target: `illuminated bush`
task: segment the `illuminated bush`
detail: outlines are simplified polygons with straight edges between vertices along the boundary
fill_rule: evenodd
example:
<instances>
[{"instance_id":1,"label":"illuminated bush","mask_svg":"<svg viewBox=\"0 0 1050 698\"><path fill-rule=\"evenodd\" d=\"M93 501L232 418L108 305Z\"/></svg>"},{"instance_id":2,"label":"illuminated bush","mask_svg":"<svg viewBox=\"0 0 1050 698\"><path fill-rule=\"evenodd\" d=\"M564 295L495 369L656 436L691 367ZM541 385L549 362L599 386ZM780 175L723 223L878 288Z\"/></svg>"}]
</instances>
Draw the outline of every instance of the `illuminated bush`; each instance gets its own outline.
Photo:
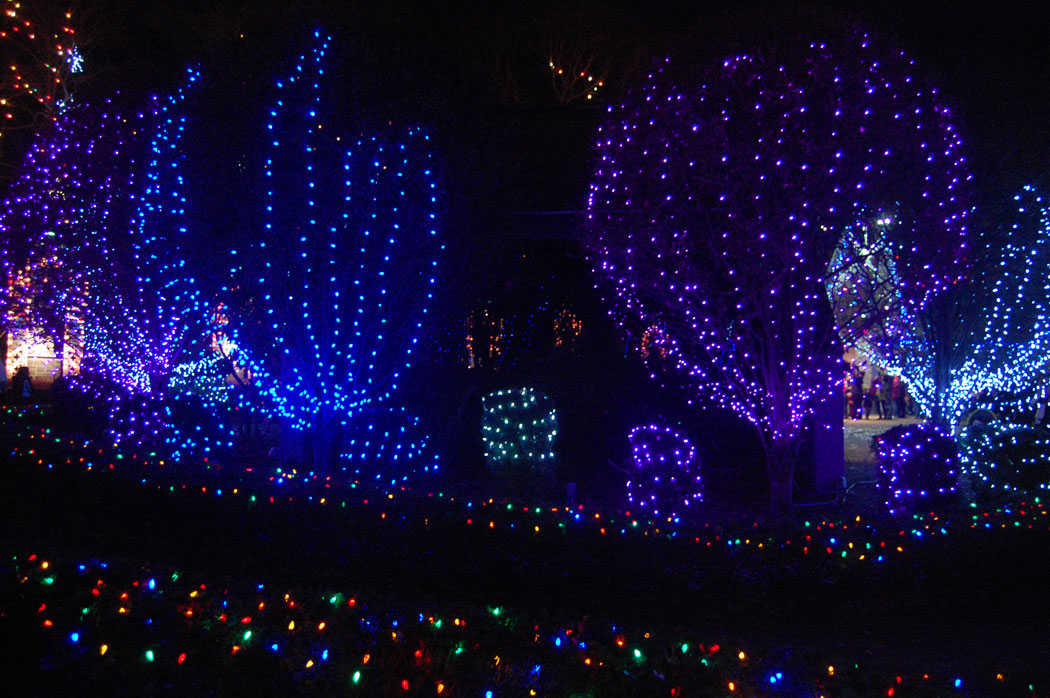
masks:
<instances>
[{"instance_id":1,"label":"illuminated bush","mask_svg":"<svg viewBox=\"0 0 1050 698\"><path fill-rule=\"evenodd\" d=\"M196 361L181 363L174 367L168 385L168 391L173 394L195 395L212 404L226 403L233 386L227 379L232 369L230 361L221 356L213 355Z\"/></svg>"},{"instance_id":2,"label":"illuminated bush","mask_svg":"<svg viewBox=\"0 0 1050 698\"><path fill-rule=\"evenodd\" d=\"M922 503L936 505L948 502L957 490L958 448L946 430L931 424L899 425L872 440L872 449L876 455L879 470L878 487L890 512L895 513Z\"/></svg>"},{"instance_id":3,"label":"illuminated bush","mask_svg":"<svg viewBox=\"0 0 1050 698\"><path fill-rule=\"evenodd\" d=\"M358 414L347 424L346 433L340 455L340 465L344 471L352 474L357 481L368 481L381 485L394 485L407 480L410 474L422 471L431 472L438 469L437 455L429 448L429 437L421 428L419 419L401 408L375 410Z\"/></svg>"},{"instance_id":4,"label":"illuminated bush","mask_svg":"<svg viewBox=\"0 0 1050 698\"><path fill-rule=\"evenodd\" d=\"M1050 489L1050 435L1045 429L1013 424L969 427L962 435L965 445L960 454L960 469L971 476L974 484L992 492L1028 492Z\"/></svg>"},{"instance_id":5,"label":"illuminated bush","mask_svg":"<svg viewBox=\"0 0 1050 698\"><path fill-rule=\"evenodd\" d=\"M698 464L696 450L686 436L665 426L649 425L634 428L629 435L632 451L633 465L631 477L627 483L627 495L630 505L639 507L655 516L665 515L676 519L683 515L689 507L702 501L701 477L696 468Z\"/></svg>"},{"instance_id":6,"label":"illuminated bush","mask_svg":"<svg viewBox=\"0 0 1050 698\"><path fill-rule=\"evenodd\" d=\"M234 435L225 422L226 411L217 409L217 404L200 395L191 393L137 392L119 389L87 372L71 384L72 390L66 399L72 400L69 408L104 415L104 432L114 445L146 455L179 460L192 456L207 460L233 446ZM71 413L70 418L88 428L93 420Z\"/></svg>"},{"instance_id":7,"label":"illuminated bush","mask_svg":"<svg viewBox=\"0 0 1050 698\"><path fill-rule=\"evenodd\" d=\"M555 464L555 442L557 435L557 424L556 413L551 400L544 394L531 388L497 390L482 397L482 437L485 447L485 458L490 468L499 469L520 464L535 468L552 469Z\"/></svg>"}]
</instances>

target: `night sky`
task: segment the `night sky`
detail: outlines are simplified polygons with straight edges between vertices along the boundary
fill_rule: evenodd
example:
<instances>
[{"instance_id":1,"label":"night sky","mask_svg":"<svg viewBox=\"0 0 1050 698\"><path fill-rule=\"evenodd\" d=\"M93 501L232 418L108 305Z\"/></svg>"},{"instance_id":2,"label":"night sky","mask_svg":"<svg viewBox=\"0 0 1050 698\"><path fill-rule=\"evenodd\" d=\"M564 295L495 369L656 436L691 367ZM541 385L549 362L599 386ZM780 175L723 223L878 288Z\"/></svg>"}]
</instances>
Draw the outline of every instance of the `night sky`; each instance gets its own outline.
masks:
<instances>
[{"instance_id":1,"label":"night sky","mask_svg":"<svg viewBox=\"0 0 1050 698\"><path fill-rule=\"evenodd\" d=\"M541 138L529 137L530 123L565 120L553 109L543 53L553 39L569 46L593 46L597 61L607 68L607 87L596 101L600 107L622 94L654 57L690 55L701 63L789 32L812 39L851 22L884 33L920 60L922 69L941 85L969 141L983 197L995 199L1024 183L1044 180L1050 153L1050 130L1043 127L1050 104L1050 13L1045 4L891 0L831 2L636 2L425 3L278 2L254 1L151 3L128 0L86 0L80 13L90 76L80 94L90 99L118 90L164 91L185 64L198 61L217 93L238 101L258 99L278 70L302 44L302 32L318 23L334 35L351 101L380 118L412 119L449 136L448 148L460 150L505 137L497 132L507 125L526 135L514 146L493 146L504 169L551 168L550 158L529 152L544 145ZM573 205L574 194L560 202L542 194L506 202L509 208L542 209ZM586 143L572 148L568 160L587 158L591 120L572 118ZM468 158L458 164L466 172L475 164Z\"/></svg>"},{"instance_id":2,"label":"night sky","mask_svg":"<svg viewBox=\"0 0 1050 698\"><path fill-rule=\"evenodd\" d=\"M309 31L320 26L333 36L337 113L348 115L340 127L358 133L385 122L425 126L443 165L452 256L477 260L463 280L465 296L490 295L504 287L505 262L519 240L561 239L570 257L591 174L594 135L607 107L640 82L653 61L668 56L699 71L729 55L782 40L830 38L857 25L882 34L918 60L921 73L939 85L967 144L984 228L999 228L1008 217L1010 199L1024 183L1050 188L1050 130L1043 125L1050 105L1050 7L1036 3L930 2L851 0L844 2L643 2L639 0L505 3L362 3L313 0L280 3L269 0L185 0L165 4L130 0L81 0L73 11L87 68L76 86L75 101L94 104L117 93L137 109L146 95L163 94L177 84L186 65L199 64L203 78L186 141L196 229L207 232L215 250L229 249L257 231L254 208L244 204L258 185L261 126L275 80L304 48ZM594 100L557 103L547 62L551 46L584 53L606 82ZM33 131L6 132L0 156L0 178L12 177ZM42 0L22 12L59 6Z\"/></svg>"}]
</instances>

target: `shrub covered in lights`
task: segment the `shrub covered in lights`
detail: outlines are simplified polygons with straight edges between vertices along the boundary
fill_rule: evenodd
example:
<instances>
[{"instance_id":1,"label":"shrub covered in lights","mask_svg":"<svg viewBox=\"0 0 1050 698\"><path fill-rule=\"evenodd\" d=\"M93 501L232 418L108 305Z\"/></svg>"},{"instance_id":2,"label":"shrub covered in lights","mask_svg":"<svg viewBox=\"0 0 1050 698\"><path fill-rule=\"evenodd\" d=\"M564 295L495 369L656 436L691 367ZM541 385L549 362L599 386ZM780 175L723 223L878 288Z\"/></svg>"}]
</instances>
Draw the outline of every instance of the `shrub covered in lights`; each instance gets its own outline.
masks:
<instances>
[{"instance_id":1,"label":"shrub covered in lights","mask_svg":"<svg viewBox=\"0 0 1050 698\"><path fill-rule=\"evenodd\" d=\"M965 446L960 451L960 463L961 471L970 475L974 485L983 489L989 494L1017 492L1032 493L1050 489L1050 433L1044 428L1013 424L992 424L992 425L968 427L960 436Z\"/></svg>"},{"instance_id":2,"label":"shrub covered in lights","mask_svg":"<svg viewBox=\"0 0 1050 698\"><path fill-rule=\"evenodd\" d=\"M181 363L175 366L172 371L168 386L169 393L177 394L194 395L209 403L216 404L227 403L233 385L227 380L233 370L231 361L223 356L212 354L196 361Z\"/></svg>"},{"instance_id":3,"label":"shrub covered in lights","mask_svg":"<svg viewBox=\"0 0 1050 698\"><path fill-rule=\"evenodd\" d=\"M654 516L668 516L677 519L702 501L701 477L698 466L696 449L685 435L668 427L648 425L635 427L629 434L633 463L631 476L627 483L627 498L631 507L638 507Z\"/></svg>"},{"instance_id":4,"label":"shrub covered in lights","mask_svg":"<svg viewBox=\"0 0 1050 698\"><path fill-rule=\"evenodd\" d=\"M419 418L409 413L403 408L367 410L359 414L347 425L340 455L340 466L354 481L369 482L382 485L396 485L407 480L413 472L432 472L438 470L438 456L429 445L429 437L422 427Z\"/></svg>"},{"instance_id":5,"label":"shrub covered in lights","mask_svg":"<svg viewBox=\"0 0 1050 698\"><path fill-rule=\"evenodd\" d=\"M92 377L92 373L86 373L73 383L80 394L74 398L73 404L105 415L106 432L114 444L147 455L178 460L190 456L206 460L233 446L233 434L215 405L191 394L173 394L166 392L131 392L113 389L111 385ZM78 424L86 421L77 416Z\"/></svg>"},{"instance_id":6,"label":"shrub covered in lights","mask_svg":"<svg viewBox=\"0 0 1050 698\"><path fill-rule=\"evenodd\" d=\"M945 429L934 424L923 423L912 425L899 425L872 439L872 449L875 453L878 465L878 487L890 512L895 513L916 507L940 504L950 501L956 492L959 467L958 449L955 441Z\"/></svg>"},{"instance_id":7,"label":"shrub covered in lights","mask_svg":"<svg viewBox=\"0 0 1050 698\"><path fill-rule=\"evenodd\" d=\"M557 434L557 417L552 401L544 394L532 388L525 388L500 390L492 392L482 398L482 437L485 449L485 458L490 468L497 471L517 468L522 466L545 471L552 471L556 462L555 445Z\"/></svg>"}]
</instances>

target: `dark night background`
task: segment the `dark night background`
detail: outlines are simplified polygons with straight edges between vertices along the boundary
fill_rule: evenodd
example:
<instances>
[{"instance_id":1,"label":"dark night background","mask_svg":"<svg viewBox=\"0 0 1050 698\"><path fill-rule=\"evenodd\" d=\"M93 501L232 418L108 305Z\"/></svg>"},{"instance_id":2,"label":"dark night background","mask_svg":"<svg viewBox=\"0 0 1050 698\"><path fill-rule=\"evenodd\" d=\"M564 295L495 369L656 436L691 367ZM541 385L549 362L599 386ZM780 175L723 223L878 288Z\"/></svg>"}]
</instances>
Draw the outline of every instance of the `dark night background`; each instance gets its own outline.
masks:
<instances>
[{"instance_id":1,"label":"dark night background","mask_svg":"<svg viewBox=\"0 0 1050 698\"><path fill-rule=\"evenodd\" d=\"M240 117L218 127L228 135L250 129L252 109L258 109L272 77L303 44L303 32L318 24L333 34L342 64L348 99L370 116L423 123L458 151L475 150L475 161L459 151L460 163L515 173L538 191L518 191L494 203L512 208L579 208L581 193L572 186L588 167L589 129L581 128L583 144L553 152L529 132L556 130L561 120L549 84L546 62L547 46L559 39L567 48L586 47L595 55L594 67L607 69L607 84L592 105L567 111L595 112L621 95L653 59L663 55L705 61L788 34L806 37L828 35L847 22L889 35L941 85L968 137L982 188L993 194L1043 176L1050 140L1042 120L1049 106L1050 12L1043 3L931 2L661 2L403 3L198 1L153 3L130 0L87 0L77 12L88 74L77 97L90 100L120 91L164 91L186 64L200 63L214 95L223 95ZM514 152L485 150L491 142L516 137ZM452 175L472 174L471 187L486 179L477 168L452 169Z\"/></svg>"}]
</instances>

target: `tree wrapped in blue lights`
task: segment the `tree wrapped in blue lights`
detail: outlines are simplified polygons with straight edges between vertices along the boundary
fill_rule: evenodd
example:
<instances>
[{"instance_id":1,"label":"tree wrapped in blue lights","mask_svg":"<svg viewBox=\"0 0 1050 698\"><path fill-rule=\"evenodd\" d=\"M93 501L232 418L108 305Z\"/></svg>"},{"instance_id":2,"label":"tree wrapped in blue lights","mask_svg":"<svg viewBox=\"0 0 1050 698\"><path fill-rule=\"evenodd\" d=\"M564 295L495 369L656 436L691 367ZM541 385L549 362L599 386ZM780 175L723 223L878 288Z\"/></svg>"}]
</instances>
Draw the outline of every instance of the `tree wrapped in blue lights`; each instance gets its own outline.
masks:
<instances>
[{"instance_id":1,"label":"tree wrapped in blue lights","mask_svg":"<svg viewBox=\"0 0 1050 698\"><path fill-rule=\"evenodd\" d=\"M1050 214L1042 197L1030 186L1014 197L1017 217L1007 230L984 229L971 247L972 264L959 268L955 282L931 292L922 305L902 302L900 289L906 283L890 266L889 293L885 293L884 306L891 309L895 322L865 337L864 350L882 365L906 376L912 393L926 416L953 431L959 427L963 414L972 407L999 408L1004 395L1012 399L1031 392L1050 366L1050 331L1045 304L1050 287ZM898 260L909 252L891 241L880 254L886 260Z\"/></svg>"},{"instance_id":2,"label":"tree wrapped in blue lights","mask_svg":"<svg viewBox=\"0 0 1050 698\"><path fill-rule=\"evenodd\" d=\"M311 49L302 55L288 77L276 81L276 97L266 119L262 202L264 223L252 248L237 251L235 271L259 322L240 322L235 340L251 349L253 377L268 402L270 411L287 427L281 435L287 455L321 472L331 472L339 453L342 433L362 412L385 403L397 392L418 348L426 312L435 291L437 258L441 249L437 181L427 136L417 128L381 127L369 135L350 135L332 94L334 82L326 70L329 39L316 31Z\"/></svg>"},{"instance_id":3,"label":"tree wrapped in blue lights","mask_svg":"<svg viewBox=\"0 0 1050 698\"><path fill-rule=\"evenodd\" d=\"M696 507L702 500L701 476L698 467L696 449L685 435L668 427L649 425L634 428L628 435L632 450L633 467L627 484L628 502L632 507L636 506L654 516L666 516L677 520Z\"/></svg>"},{"instance_id":4,"label":"tree wrapped in blue lights","mask_svg":"<svg viewBox=\"0 0 1050 698\"><path fill-rule=\"evenodd\" d=\"M867 212L893 208L906 211L908 223L888 230L910 253L896 268L915 304L952 280L949 271L965 246L971 209L970 179L957 134L935 91L919 79L912 61L859 33L832 45L820 43L776 48L765 54L735 56L702 76L678 77L667 60L600 127L585 235L595 272L603 280L622 327L637 338L657 326L665 338L659 348L671 370L652 373L683 388L690 403L713 403L728 408L757 427L765 450L774 507L781 510L789 502L803 421L840 381L841 345L824 283L841 236Z\"/></svg>"}]
</instances>

